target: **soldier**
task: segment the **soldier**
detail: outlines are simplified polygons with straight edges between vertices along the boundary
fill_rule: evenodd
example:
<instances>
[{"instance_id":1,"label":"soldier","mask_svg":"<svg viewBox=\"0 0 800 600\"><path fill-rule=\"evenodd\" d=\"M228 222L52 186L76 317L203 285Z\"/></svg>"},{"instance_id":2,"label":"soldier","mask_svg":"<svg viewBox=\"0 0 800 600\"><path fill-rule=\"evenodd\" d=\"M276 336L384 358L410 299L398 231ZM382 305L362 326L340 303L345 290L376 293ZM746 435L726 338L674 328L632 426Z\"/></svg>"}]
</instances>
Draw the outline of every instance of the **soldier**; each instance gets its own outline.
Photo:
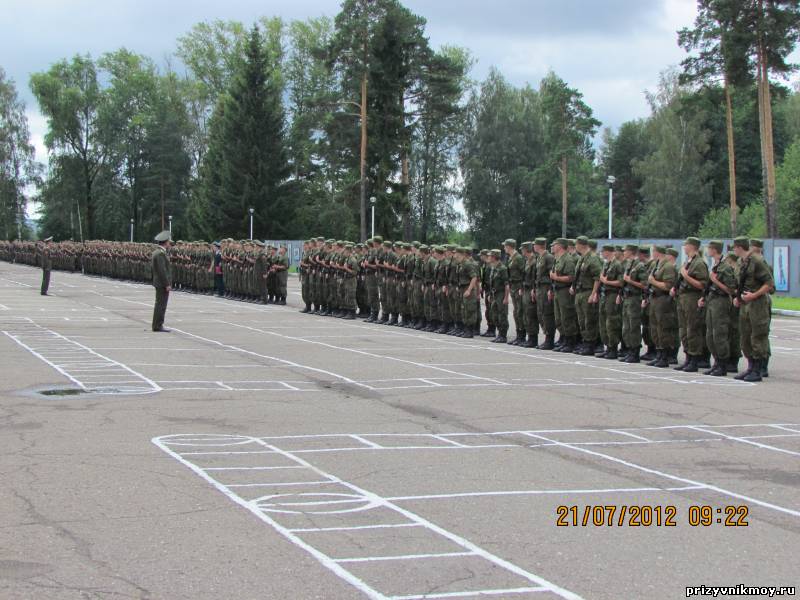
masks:
<instances>
[{"instance_id":1,"label":"soldier","mask_svg":"<svg viewBox=\"0 0 800 600\"><path fill-rule=\"evenodd\" d=\"M274 260L272 268L275 273L276 281L276 290L277 304L282 305L286 305L288 274L290 266L287 247L282 244L279 250L277 256Z\"/></svg>"},{"instance_id":2,"label":"soldier","mask_svg":"<svg viewBox=\"0 0 800 600\"><path fill-rule=\"evenodd\" d=\"M740 308L731 302L730 329L729 341L730 343L727 369L727 373L738 373L738 364L741 352L739 322L740 320ZM737 283L739 279L740 265L739 260L735 252L731 249L727 254L725 259L734 271L734 278Z\"/></svg>"},{"instance_id":3,"label":"soldier","mask_svg":"<svg viewBox=\"0 0 800 600\"><path fill-rule=\"evenodd\" d=\"M623 277L624 285L622 289L622 298L618 298L616 302L621 303L623 325L622 334L625 347L625 354L618 359L627 363L640 363L641 337L642 293L645 287L647 276L646 266L638 258L639 249L637 245L629 244L625 246L624 258L628 261Z\"/></svg>"},{"instance_id":4,"label":"soldier","mask_svg":"<svg viewBox=\"0 0 800 600\"><path fill-rule=\"evenodd\" d=\"M525 264L525 260L517 250L517 244L516 240L508 238L502 243L507 257L506 264L508 269L509 281L511 292L516 338L507 343L513 345L522 345L526 338L522 299L522 285L524 276Z\"/></svg>"},{"instance_id":5,"label":"soldier","mask_svg":"<svg viewBox=\"0 0 800 600\"><path fill-rule=\"evenodd\" d=\"M598 320L598 312L600 277L602 270L602 264L599 258L590 247L590 242L586 236L579 236L576 241L577 248L580 258L576 266L575 277L570 292L574 297L576 312L582 340L574 352L583 356L593 356L599 343Z\"/></svg>"},{"instance_id":6,"label":"soldier","mask_svg":"<svg viewBox=\"0 0 800 600\"><path fill-rule=\"evenodd\" d=\"M493 318L491 302L487 298L490 288L490 280L492 268L488 249L481 249L479 253L479 260L481 292L485 299L485 312L484 316L487 324L487 330L480 336L485 337L496 338L496 325Z\"/></svg>"},{"instance_id":7,"label":"soldier","mask_svg":"<svg viewBox=\"0 0 800 600\"><path fill-rule=\"evenodd\" d=\"M654 334L654 342L656 346L656 357L649 365L661 368L665 368L669 366L679 344L677 313L671 292L677 281L678 273L675 263L678 253L674 248L664 248L656 270L648 276L648 284L652 291L649 303L651 311L651 324Z\"/></svg>"},{"instance_id":8,"label":"soldier","mask_svg":"<svg viewBox=\"0 0 800 600\"><path fill-rule=\"evenodd\" d=\"M774 283L774 270L771 264L768 263L764 257L763 252L763 240L756 238L750 238L750 245L754 254L760 256L768 268L773 279L773 284L770 289L768 298L770 309L769 313L770 317L770 327L771 329L772 307L772 296L776 290ZM771 354L771 346L769 346L769 338L767 338L768 349L767 356L761 370L762 377L769 378L768 365Z\"/></svg>"},{"instance_id":9,"label":"soldier","mask_svg":"<svg viewBox=\"0 0 800 600\"><path fill-rule=\"evenodd\" d=\"M436 331L439 327L438 320L438 306L436 302L435 286L436 282L436 272L438 268L438 260L435 254L435 247L429 249L429 254L425 263L424 277L423 282L425 291L423 297L423 301L425 304L425 316L427 324L424 330L428 332Z\"/></svg>"},{"instance_id":10,"label":"soldier","mask_svg":"<svg viewBox=\"0 0 800 600\"><path fill-rule=\"evenodd\" d=\"M769 354L770 307L769 294L774 284L770 270L759 254L754 252L747 238L735 238L734 249L741 262L739 278L735 294L734 302L740 309L740 331L742 350L748 361L748 369L734 378L750 382L762 382L763 373Z\"/></svg>"},{"instance_id":11,"label":"soldier","mask_svg":"<svg viewBox=\"0 0 800 600\"><path fill-rule=\"evenodd\" d=\"M501 262L501 250L494 249L489 252L489 261L490 273L489 286L486 290L486 302L491 305L493 321L497 328L497 336L490 341L497 343L507 343L507 333L509 324L508 315L508 307L510 300L511 288L509 278L509 271L507 266Z\"/></svg>"},{"instance_id":12,"label":"soldier","mask_svg":"<svg viewBox=\"0 0 800 600\"><path fill-rule=\"evenodd\" d=\"M340 267L343 271L344 285L344 294L343 303L345 314L343 318L347 320L355 320L356 305L357 277L360 269L358 259L353 254L353 243L348 243L344 245L343 253L344 261Z\"/></svg>"},{"instance_id":13,"label":"soldier","mask_svg":"<svg viewBox=\"0 0 800 600\"><path fill-rule=\"evenodd\" d=\"M730 348L729 336L730 332L731 300L736 288L735 275L732 268L723 259L723 241L714 240L708 243L708 252L714 262L709 275L709 280L698 303L698 308L705 308L706 330L706 344L714 359L714 366L709 370L703 372L707 375L722 376L727 374L728 355Z\"/></svg>"},{"instance_id":14,"label":"soldier","mask_svg":"<svg viewBox=\"0 0 800 600\"><path fill-rule=\"evenodd\" d=\"M479 284L479 275L477 263L473 260L471 248L459 247L458 292L461 303L462 324L461 331L457 336L464 338L474 338L474 330L477 320L477 305L475 301L478 296Z\"/></svg>"},{"instance_id":15,"label":"soldier","mask_svg":"<svg viewBox=\"0 0 800 600\"><path fill-rule=\"evenodd\" d=\"M542 350L553 350L555 337L556 326L554 314L554 302L550 296L552 285L549 274L553 270L555 259L553 255L547 251L547 239L540 237L534 240L534 251L537 255L535 269L535 289L537 316L537 320L545 336L545 340L536 348Z\"/></svg>"},{"instance_id":16,"label":"soldier","mask_svg":"<svg viewBox=\"0 0 800 600\"><path fill-rule=\"evenodd\" d=\"M170 260L167 252L171 246L169 230L161 231L154 239L158 246L151 256L152 270L152 283L155 289L155 303L152 322L152 332L170 332L163 327L171 284Z\"/></svg>"},{"instance_id":17,"label":"soldier","mask_svg":"<svg viewBox=\"0 0 800 600\"><path fill-rule=\"evenodd\" d=\"M50 278L52 267L51 244L53 239L52 236L43 240L38 246L38 258L42 271L42 278L40 292L41 296L47 296L49 288Z\"/></svg>"},{"instance_id":18,"label":"soldier","mask_svg":"<svg viewBox=\"0 0 800 600\"><path fill-rule=\"evenodd\" d=\"M449 272L451 261L451 253L447 250L446 246L436 246L436 257L438 262L435 281L435 295L438 308L439 306L438 320L440 324L439 328L434 332L438 334L444 334L449 330L451 323L450 309L447 294L447 288Z\"/></svg>"},{"instance_id":19,"label":"soldier","mask_svg":"<svg viewBox=\"0 0 800 600\"><path fill-rule=\"evenodd\" d=\"M550 276L552 287L549 297L555 303L556 325L561 327L560 332L564 344L555 351L572 353L577 342L578 330L574 302L570 294L570 290L575 274L575 263L567 252L568 241L564 238L557 238L553 245L555 260Z\"/></svg>"},{"instance_id":20,"label":"soldier","mask_svg":"<svg viewBox=\"0 0 800 600\"><path fill-rule=\"evenodd\" d=\"M646 361L653 361L656 356L656 352L652 332L650 317L649 295L651 290L645 287L642 310L642 334L643 342L646 347L646 352L641 356L641 360ZM655 272L658 265L658 260L655 256L651 257L651 251L649 246L640 246L639 259L645 266L646 272L648 277Z\"/></svg>"},{"instance_id":21,"label":"soldier","mask_svg":"<svg viewBox=\"0 0 800 600\"><path fill-rule=\"evenodd\" d=\"M624 270L622 264L617 258L614 245L606 244L602 248L605 261L599 279L601 283L599 305L599 326L601 338L605 346L605 352L595 354L599 358L614 360L618 359L618 348L621 340L622 326L621 306L617 301L622 292Z\"/></svg>"},{"instance_id":22,"label":"soldier","mask_svg":"<svg viewBox=\"0 0 800 600\"><path fill-rule=\"evenodd\" d=\"M698 368L702 367L701 360L705 353L704 310L697 305L701 295L709 279L708 267L699 252L701 241L695 237L688 237L684 243L684 250L687 260L679 272L679 282L677 288L673 288L672 295L678 299L678 309L679 321L685 333L684 348L686 355L684 364L674 368L687 372L697 372Z\"/></svg>"},{"instance_id":23,"label":"soldier","mask_svg":"<svg viewBox=\"0 0 800 600\"><path fill-rule=\"evenodd\" d=\"M521 244L521 249L525 262L522 286L522 309L524 324L526 335L526 339L520 346L528 348L534 348L538 346L538 340L539 324L537 316L536 295L536 268L537 256L534 252L533 247L533 242L528 241Z\"/></svg>"}]
</instances>

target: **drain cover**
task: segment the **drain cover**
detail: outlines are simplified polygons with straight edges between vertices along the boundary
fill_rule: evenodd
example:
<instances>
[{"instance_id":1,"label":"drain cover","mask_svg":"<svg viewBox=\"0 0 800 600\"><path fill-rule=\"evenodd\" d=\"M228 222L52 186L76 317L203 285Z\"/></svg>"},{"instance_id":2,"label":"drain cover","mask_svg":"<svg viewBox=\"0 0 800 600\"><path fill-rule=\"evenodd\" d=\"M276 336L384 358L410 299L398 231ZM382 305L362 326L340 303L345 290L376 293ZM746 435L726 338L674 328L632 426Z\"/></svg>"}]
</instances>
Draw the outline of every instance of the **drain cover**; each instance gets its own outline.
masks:
<instances>
[{"instance_id":1,"label":"drain cover","mask_svg":"<svg viewBox=\"0 0 800 600\"><path fill-rule=\"evenodd\" d=\"M87 390L82 389L78 388L63 388L59 389L52 389L42 390L37 393L46 396L70 396L82 394L87 393Z\"/></svg>"}]
</instances>

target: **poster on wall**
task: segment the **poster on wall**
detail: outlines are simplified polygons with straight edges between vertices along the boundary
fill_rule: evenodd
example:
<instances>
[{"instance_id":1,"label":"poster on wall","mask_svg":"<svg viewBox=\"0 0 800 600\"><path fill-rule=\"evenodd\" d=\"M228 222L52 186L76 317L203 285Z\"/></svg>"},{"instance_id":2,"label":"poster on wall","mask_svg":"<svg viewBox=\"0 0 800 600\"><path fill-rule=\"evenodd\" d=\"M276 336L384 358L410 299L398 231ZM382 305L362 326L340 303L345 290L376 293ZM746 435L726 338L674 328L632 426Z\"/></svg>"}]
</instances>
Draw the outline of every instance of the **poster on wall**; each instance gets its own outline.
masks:
<instances>
[{"instance_id":1,"label":"poster on wall","mask_svg":"<svg viewBox=\"0 0 800 600\"><path fill-rule=\"evenodd\" d=\"M789 292L789 246L775 246L773 250L773 264L774 278L776 291L781 292Z\"/></svg>"}]
</instances>

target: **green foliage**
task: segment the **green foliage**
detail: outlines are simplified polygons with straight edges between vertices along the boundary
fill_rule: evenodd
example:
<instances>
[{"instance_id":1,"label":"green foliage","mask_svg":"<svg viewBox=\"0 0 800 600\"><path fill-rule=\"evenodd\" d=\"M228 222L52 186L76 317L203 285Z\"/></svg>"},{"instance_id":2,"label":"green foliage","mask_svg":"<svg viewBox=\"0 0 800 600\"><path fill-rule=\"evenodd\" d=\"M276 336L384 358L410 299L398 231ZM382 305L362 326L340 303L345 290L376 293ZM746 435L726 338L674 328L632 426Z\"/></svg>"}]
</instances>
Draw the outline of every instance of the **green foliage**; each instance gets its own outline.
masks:
<instances>
[{"instance_id":1,"label":"green foliage","mask_svg":"<svg viewBox=\"0 0 800 600\"><path fill-rule=\"evenodd\" d=\"M753 202L737 212L737 235L742 235L761 238L765 237L766 227L764 208L760 202ZM712 209L706 214L702 223L698 229L696 235L702 238L730 238L730 208L726 206Z\"/></svg>"},{"instance_id":2,"label":"green foliage","mask_svg":"<svg viewBox=\"0 0 800 600\"><path fill-rule=\"evenodd\" d=\"M14 82L6 77L4 70L0 67L0 233L5 239L22 238L27 237L25 222L25 211L28 201L26 194L26 187L38 181L39 167L34 158L34 150L29 140L30 136L24 104L19 100Z\"/></svg>"},{"instance_id":3,"label":"green foliage","mask_svg":"<svg viewBox=\"0 0 800 600\"><path fill-rule=\"evenodd\" d=\"M781 232L784 237L800 237L800 137L788 148L782 164L777 168L776 177L777 196L780 203L779 215L781 219Z\"/></svg>"}]
</instances>

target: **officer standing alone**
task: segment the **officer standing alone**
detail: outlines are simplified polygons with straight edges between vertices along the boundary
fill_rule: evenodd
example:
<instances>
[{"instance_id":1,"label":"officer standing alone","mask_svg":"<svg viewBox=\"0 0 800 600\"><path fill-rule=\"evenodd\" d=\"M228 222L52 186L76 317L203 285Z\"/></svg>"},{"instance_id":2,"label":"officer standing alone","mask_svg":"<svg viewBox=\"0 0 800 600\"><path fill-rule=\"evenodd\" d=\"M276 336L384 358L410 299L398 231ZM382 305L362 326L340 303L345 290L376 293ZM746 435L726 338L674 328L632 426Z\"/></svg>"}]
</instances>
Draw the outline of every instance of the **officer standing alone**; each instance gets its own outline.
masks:
<instances>
[{"instance_id":1,"label":"officer standing alone","mask_svg":"<svg viewBox=\"0 0 800 600\"><path fill-rule=\"evenodd\" d=\"M152 330L155 332L170 332L163 327L169 294L171 288L170 263L167 251L171 244L169 231L163 231L155 237L155 242L159 245L154 251L151 258L152 266L152 282L155 289L155 303L152 324Z\"/></svg>"}]
</instances>

